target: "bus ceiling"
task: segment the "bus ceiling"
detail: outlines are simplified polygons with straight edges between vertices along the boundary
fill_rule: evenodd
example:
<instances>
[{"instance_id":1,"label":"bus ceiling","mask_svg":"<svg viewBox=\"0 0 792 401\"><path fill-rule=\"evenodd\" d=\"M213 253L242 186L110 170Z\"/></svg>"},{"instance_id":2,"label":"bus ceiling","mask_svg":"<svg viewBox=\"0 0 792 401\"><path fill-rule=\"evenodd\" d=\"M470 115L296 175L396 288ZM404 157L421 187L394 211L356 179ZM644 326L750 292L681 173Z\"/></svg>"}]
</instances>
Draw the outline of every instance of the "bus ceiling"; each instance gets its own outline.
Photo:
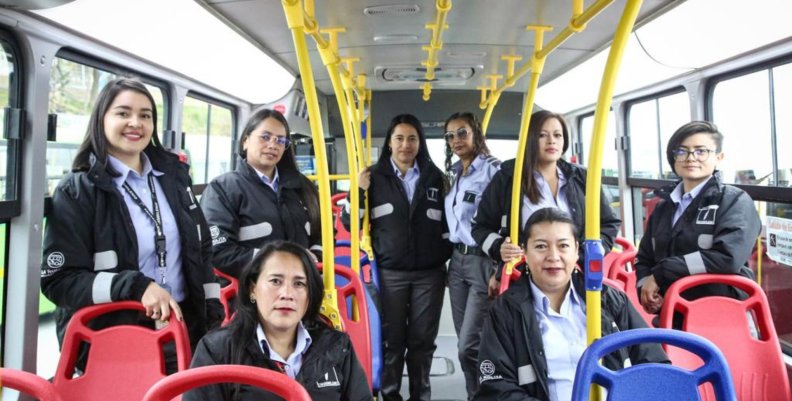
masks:
<instances>
[{"instance_id":1,"label":"bus ceiling","mask_svg":"<svg viewBox=\"0 0 792 401\"><path fill-rule=\"evenodd\" d=\"M428 82L434 90L465 90L479 92L481 87L492 85L490 75L506 75L508 63L503 56L519 56L518 66L528 62L534 49L534 32L526 29L528 25L553 27L544 37L546 43L571 23L574 1L547 0L447 1L424 0L384 5L362 0L349 0L341 7L331 1L316 1L314 16L321 28L344 28L337 34L338 56L353 60L354 73L366 75L368 88L375 92L399 90L422 90ZM283 12L281 1L250 2L244 1L195 0L237 31L247 37L295 75L299 72L295 50ZM584 31L569 38L548 57L539 85L548 82L588 59L609 45L626 0L615 0L588 23ZM326 95L333 95L331 81L312 41L308 41L317 90ZM645 0L635 26L645 23L680 3L672 0ZM441 20L446 27L442 32L436 32L439 3L451 5ZM523 92L528 85L526 76L504 91ZM433 40L440 51L431 51ZM588 0L586 7L594 3Z\"/></svg>"}]
</instances>

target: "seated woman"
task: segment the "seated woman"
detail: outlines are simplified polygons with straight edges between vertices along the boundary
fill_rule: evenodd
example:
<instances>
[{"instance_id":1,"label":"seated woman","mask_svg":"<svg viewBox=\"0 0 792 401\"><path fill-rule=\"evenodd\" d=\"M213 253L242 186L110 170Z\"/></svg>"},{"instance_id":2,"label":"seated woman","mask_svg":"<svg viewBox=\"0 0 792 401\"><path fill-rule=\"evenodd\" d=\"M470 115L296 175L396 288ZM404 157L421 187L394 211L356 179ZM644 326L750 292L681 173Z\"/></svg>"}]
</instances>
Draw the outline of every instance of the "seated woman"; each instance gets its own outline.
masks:
<instances>
[{"instance_id":1,"label":"seated woman","mask_svg":"<svg viewBox=\"0 0 792 401\"><path fill-rule=\"evenodd\" d=\"M576 228L570 215L556 208L545 208L535 211L527 221L524 234L527 239L524 251L528 271L501 296L497 298L483 327L479 357L480 387L475 400L533 400L554 401L570 399L577 363L586 347L585 291L583 274L574 268L579 255ZM602 336L622 330L647 327L624 293L603 286L602 293ZM632 364L651 362L668 363L667 357L659 344L640 344L610 355L603 359L603 365L611 369L620 369L628 358Z\"/></svg>"},{"instance_id":2,"label":"seated woman","mask_svg":"<svg viewBox=\"0 0 792 401\"><path fill-rule=\"evenodd\" d=\"M237 364L261 367L279 371L300 382L314 400L333 400L370 401L372 397L365 374L357 359L348 336L329 327L320 318L319 311L323 293L323 283L308 251L296 244L284 240L267 243L242 272L240 278L240 291L247 290L247 296L241 296L235 317L229 325L209 333L199 343L190 367L220 364ZM219 384L203 387L184 394L183 401L241 401L279 398L260 389L240 384Z\"/></svg>"}]
</instances>

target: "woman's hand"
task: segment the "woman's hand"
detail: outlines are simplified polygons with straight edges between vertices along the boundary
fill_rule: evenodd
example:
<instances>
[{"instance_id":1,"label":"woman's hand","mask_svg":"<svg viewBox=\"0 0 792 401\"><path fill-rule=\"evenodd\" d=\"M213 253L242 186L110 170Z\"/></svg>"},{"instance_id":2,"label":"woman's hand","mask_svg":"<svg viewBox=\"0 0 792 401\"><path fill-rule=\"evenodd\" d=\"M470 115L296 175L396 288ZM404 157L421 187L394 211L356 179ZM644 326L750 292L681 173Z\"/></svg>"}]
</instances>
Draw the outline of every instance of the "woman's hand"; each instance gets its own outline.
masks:
<instances>
[{"instance_id":1,"label":"woman's hand","mask_svg":"<svg viewBox=\"0 0 792 401\"><path fill-rule=\"evenodd\" d=\"M509 262L515 259L519 259L524 255L524 251L520 247L516 245L511 243L510 237L506 237L504 241L500 247L500 254L502 262Z\"/></svg>"},{"instance_id":2,"label":"woman's hand","mask_svg":"<svg viewBox=\"0 0 792 401\"><path fill-rule=\"evenodd\" d=\"M493 299L499 295L500 285L500 281L496 279L496 274L492 274L489 280L488 285L488 298Z\"/></svg>"},{"instance_id":3,"label":"woman's hand","mask_svg":"<svg viewBox=\"0 0 792 401\"><path fill-rule=\"evenodd\" d=\"M640 302L646 312L654 315L660 311L663 301L663 296L660 295L659 288L653 276L650 276L643 284L640 291Z\"/></svg>"},{"instance_id":4,"label":"woman's hand","mask_svg":"<svg viewBox=\"0 0 792 401\"><path fill-rule=\"evenodd\" d=\"M358 184L361 189L366 190L369 188L370 184L370 167L369 169L368 167L361 170L358 175Z\"/></svg>"},{"instance_id":5,"label":"woman's hand","mask_svg":"<svg viewBox=\"0 0 792 401\"><path fill-rule=\"evenodd\" d=\"M146 316L158 321L165 322L169 320L171 313L174 313L179 321L183 320L183 316L178 304L170 295L167 291L154 282L151 282L146 289L142 297L141 302L145 308Z\"/></svg>"}]
</instances>

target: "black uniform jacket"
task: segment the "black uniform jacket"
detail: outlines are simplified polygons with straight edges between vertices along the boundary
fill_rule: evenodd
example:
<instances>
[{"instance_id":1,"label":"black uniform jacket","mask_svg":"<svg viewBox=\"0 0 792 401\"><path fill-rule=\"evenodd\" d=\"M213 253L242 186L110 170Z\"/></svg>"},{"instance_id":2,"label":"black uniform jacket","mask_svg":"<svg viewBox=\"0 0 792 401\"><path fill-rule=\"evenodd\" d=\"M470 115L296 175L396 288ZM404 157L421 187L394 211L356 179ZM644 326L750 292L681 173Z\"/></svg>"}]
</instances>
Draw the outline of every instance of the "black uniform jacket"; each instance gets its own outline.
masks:
<instances>
[{"instance_id":1,"label":"black uniform jacket","mask_svg":"<svg viewBox=\"0 0 792 401\"><path fill-rule=\"evenodd\" d=\"M477 211L473 218L472 227L472 236L485 252L496 261L502 262L500 255L500 247L504 240L510 233L510 215L515 162L513 158L501 164L501 169L493 178L483 195ZM580 245L580 260L582 265L584 248L582 243L585 238L585 200L586 170L582 167L571 164L562 159L557 162L559 168L566 178L566 184L562 189L565 193L570 209L570 213L579 231L578 238ZM600 209L600 226L602 243L605 253L609 251L612 247L621 222L610 206L610 199L605 192L601 192ZM519 231L519 244L524 244L525 239L522 227Z\"/></svg>"},{"instance_id":2,"label":"black uniform jacket","mask_svg":"<svg viewBox=\"0 0 792 401\"><path fill-rule=\"evenodd\" d=\"M140 301L151 280L139 270L137 237L124 198L115 185L111 174L98 163L94 163L88 172L72 172L62 179L53 193L52 210L48 218L44 242L44 257L41 270L42 292L57 305L56 314L58 337L62 344L65 328L76 309L99 303L128 300ZM208 226L192 192L187 165L180 163L175 155L147 154L153 168L164 173L158 179L177 222L180 234L182 268L185 281L186 299L181 303L192 345L196 344L209 328L218 326L224 317L223 308L219 301L220 288L211 269L211 242ZM140 319L136 312L124 311L94 319L94 329L122 323L137 323Z\"/></svg>"},{"instance_id":3,"label":"black uniform jacket","mask_svg":"<svg viewBox=\"0 0 792 401\"><path fill-rule=\"evenodd\" d=\"M662 198L649 219L637 256L636 271L640 294L640 281L652 274L663 295L673 282L688 275L708 273L735 274L754 279L754 275L746 265L761 229L761 222L750 196L739 188L722 184L720 174L716 173L707 183L672 227L672 219L678 205L669 198L677 183L655 190L655 196ZM734 297L742 297L735 288L721 285L707 285L685 292L686 298L694 299L707 295L718 295Z\"/></svg>"},{"instance_id":4,"label":"black uniform jacket","mask_svg":"<svg viewBox=\"0 0 792 401\"><path fill-rule=\"evenodd\" d=\"M321 235L310 235L314 232L319 233L319 227L311 227L307 206L303 204L301 193L301 180L308 180L297 171L279 169L279 192L275 193L270 187L263 182L255 170L245 160L239 160L237 169L215 178L206 188L201 197L201 205L211 230L214 255L213 260L214 266L225 273L238 277L243 267L252 260L255 251L269 242L277 240L289 240L315 252L321 251Z\"/></svg>"},{"instance_id":5,"label":"black uniform jacket","mask_svg":"<svg viewBox=\"0 0 792 401\"><path fill-rule=\"evenodd\" d=\"M536 319L533 305L534 299L530 288L529 275L525 274L501 296L497 298L483 327L479 355L481 370L479 378L480 388L474 400L541 400L548 401L548 370L539 323ZM602 337L625 329L646 328L645 322L631 304L624 293L603 285L601 297L602 301ZM603 365L612 370L621 369L628 357L632 365L649 362L670 363L659 344L639 344L606 356L603 360ZM573 288L585 303L585 292L582 273L575 271L572 277Z\"/></svg>"},{"instance_id":6,"label":"black uniform jacket","mask_svg":"<svg viewBox=\"0 0 792 401\"><path fill-rule=\"evenodd\" d=\"M419 161L420 176L417 182L412 202L408 201L402 182L395 174L390 159L386 157L379 160L371 169L371 182L368 191L372 244L379 269L386 269L407 271L423 270L443 267L452 252L444 209L445 187L445 176L431 161ZM361 190L361 200L365 196Z\"/></svg>"},{"instance_id":7,"label":"black uniform jacket","mask_svg":"<svg viewBox=\"0 0 792 401\"><path fill-rule=\"evenodd\" d=\"M356 357L350 340L347 334L339 332L327 327L308 330L313 342L303 356L302 366L295 379L303 385L314 401L371 401L372 395L364 372ZM221 328L206 335L200 342L192 360L191 367L196 367L230 363L232 338L231 331L226 328ZM217 384L203 387L185 394L182 401L232 401L231 395L235 384ZM262 352L261 346L256 343L256 337L252 335L252 340L246 346L243 364L280 371L272 360ZM241 385L238 401L280 400L275 395L251 386Z\"/></svg>"}]
</instances>

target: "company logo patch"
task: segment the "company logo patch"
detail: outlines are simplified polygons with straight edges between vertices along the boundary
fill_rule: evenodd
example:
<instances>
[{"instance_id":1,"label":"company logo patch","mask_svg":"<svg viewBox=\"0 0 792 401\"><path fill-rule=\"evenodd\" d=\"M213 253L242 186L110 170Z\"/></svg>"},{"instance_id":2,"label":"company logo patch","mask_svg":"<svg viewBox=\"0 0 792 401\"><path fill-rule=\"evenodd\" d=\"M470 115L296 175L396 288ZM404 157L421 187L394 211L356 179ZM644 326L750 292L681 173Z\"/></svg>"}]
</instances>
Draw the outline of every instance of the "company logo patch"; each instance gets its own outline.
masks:
<instances>
[{"instance_id":1,"label":"company logo patch","mask_svg":"<svg viewBox=\"0 0 792 401\"><path fill-rule=\"evenodd\" d=\"M427 189L427 196L428 200L437 202L438 200L439 202L439 189L437 188L431 187Z\"/></svg>"},{"instance_id":2,"label":"company logo patch","mask_svg":"<svg viewBox=\"0 0 792 401\"><path fill-rule=\"evenodd\" d=\"M495 375L495 365L489 360L483 360L480 365L480 370L481 374L479 377L479 382L482 383L486 381L502 379L502 375Z\"/></svg>"},{"instance_id":3,"label":"company logo patch","mask_svg":"<svg viewBox=\"0 0 792 401\"><path fill-rule=\"evenodd\" d=\"M220 233L218 226L210 226L210 232L212 239L216 239L219 237Z\"/></svg>"},{"instance_id":4,"label":"company logo patch","mask_svg":"<svg viewBox=\"0 0 792 401\"><path fill-rule=\"evenodd\" d=\"M55 269L62 267L65 263L65 259L64 255L60 252L53 252L48 255L47 260L47 264L50 268Z\"/></svg>"},{"instance_id":5,"label":"company logo patch","mask_svg":"<svg viewBox=\"0 0 792 401\"><path fill-rule=\"evenodd\" d=\"M317 381L316 384L318 388L333 387L340 387L340 382L334 367L333 367L331 372L326 372L323 377L324 381Z\"/></svg>"}]
</instances>

